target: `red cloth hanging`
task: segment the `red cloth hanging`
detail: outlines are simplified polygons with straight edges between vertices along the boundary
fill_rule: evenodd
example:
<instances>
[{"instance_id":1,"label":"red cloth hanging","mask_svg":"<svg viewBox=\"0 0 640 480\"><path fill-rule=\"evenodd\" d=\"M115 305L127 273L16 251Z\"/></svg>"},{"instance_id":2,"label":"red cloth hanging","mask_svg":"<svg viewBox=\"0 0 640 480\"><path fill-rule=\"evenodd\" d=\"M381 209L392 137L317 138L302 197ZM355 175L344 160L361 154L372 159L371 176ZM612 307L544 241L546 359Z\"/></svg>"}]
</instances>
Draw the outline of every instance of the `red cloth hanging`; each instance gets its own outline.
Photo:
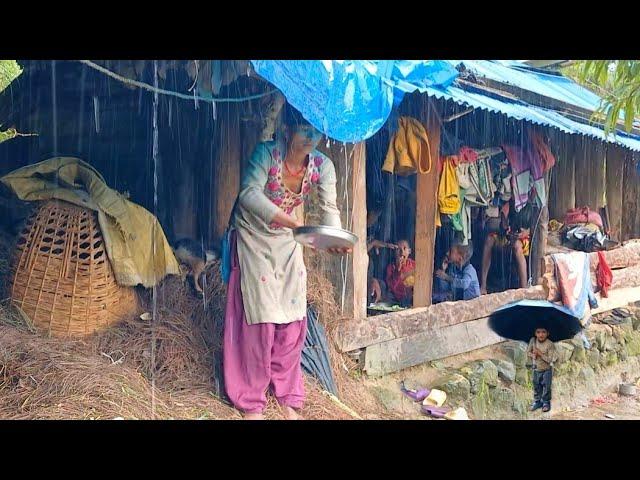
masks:
<instances>
[{"instance_id":1,"label":"red cloth hanging","mask_svg":"<svg viewBox=\"0 0 640 480\"><path fill-rule=\"evenodd\" d=\"M603 251L598 251L598 266L596 271L596 275L597 285L601 293L602 297L608 297L608 290L611 286L612 282L612 272L606 261Z\"/></svg>"},{"instance_id":2,"label":"red cloth hanging","mask_svg":"<svg viewBox=\"0 0 640 480\"><path fill-rule=\"evenodd\" d=\"M463 163L473 163L477 161L478 157L477 153L474 149L464 146L459 149L458 155Z\"/></svg>"}]
</instances>

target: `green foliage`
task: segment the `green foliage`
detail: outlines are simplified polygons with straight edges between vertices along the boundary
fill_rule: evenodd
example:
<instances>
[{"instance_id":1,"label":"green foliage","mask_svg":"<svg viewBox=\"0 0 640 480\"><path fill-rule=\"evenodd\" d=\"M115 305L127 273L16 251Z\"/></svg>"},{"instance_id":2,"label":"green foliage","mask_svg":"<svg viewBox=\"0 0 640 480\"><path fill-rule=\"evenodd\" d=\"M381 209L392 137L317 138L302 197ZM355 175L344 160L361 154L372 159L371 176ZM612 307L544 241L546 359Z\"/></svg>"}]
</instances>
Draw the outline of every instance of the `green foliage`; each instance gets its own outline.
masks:
<instances>
[{"instance_id":1,"label":"green foliage","mask_svg":"<svg viewBox=\"0 0 640 480\"><path fill-rule=\"evenodd\" d=\"M628 132L632 131L634 121L640 112L640 60L588 60L578 62L564 69L564 73L595 92L603 98L603 103L594 115L595 120L604 121L605 129L608 133L614 131L617 127L621 127Z\"/></svg>"},{"instance_id":2,"label":"green foliage","mask_svg":"<svg viewBox=\"0 0 640 480\"><path fill-rule=\"evenodd\" d=\"M0 93L2 93L9 85L12 82L22 73L22 69L15 60L0 60Z\"/></svg>"},{"instance_id":3,"label":"green foliage","mask_svg":"<svg viewBox=\"0 0 640 480\"><path fill-rule=\"evenodd\" d=\"M22 69L15 60L0 60L0 93L2 93L9 85L12 82L22 73ZM0 130L0 143L18 136L18 132L14 129L9 129L5 131Z\"/></svg>"},{"instance_id":4,"label":"green foliage","mask_svg":"<svg viewBox=\"0 0 640 480\"><path fill-rule=\"evenodd\" d=\"M13 138L17 136L18 132L14 128L10 128L10 129L4 131L0 130L0 144L5 141Z\"/></svg>"}]
</instances>

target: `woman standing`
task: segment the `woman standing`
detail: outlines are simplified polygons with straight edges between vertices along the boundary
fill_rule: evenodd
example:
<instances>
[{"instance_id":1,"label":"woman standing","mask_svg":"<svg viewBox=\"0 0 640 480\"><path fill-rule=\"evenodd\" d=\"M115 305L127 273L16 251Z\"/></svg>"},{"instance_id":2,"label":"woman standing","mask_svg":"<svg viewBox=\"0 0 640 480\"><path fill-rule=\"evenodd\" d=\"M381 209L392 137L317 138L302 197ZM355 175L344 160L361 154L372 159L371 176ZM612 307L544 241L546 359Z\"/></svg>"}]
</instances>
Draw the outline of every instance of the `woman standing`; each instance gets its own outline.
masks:
<instances>
[{"instance_id":1,"label":"woman standing","mask_svg":"<svg viewBox=\"0 0 640 480\"><path fill-rule=\"evenodd\" d=\"M301 419L296 410L303 406L304 388L300 361L306 333L306 270L303 260L302 246L294 240L292 230L304 224L292 215L293 209L302 203L313 187L317 189L320 209L324 212L321 224L341 228L340 215L336 205L336 178L334 166L330 159L315 149L323 135L304 121L300 115L287 105L284 112L285 139L258 144L250 159L243 177L237 204L232 214L231 257L231 273L228 287L224 339L224 374L227 393L236 408L242 411L247 419L262 419L269 387L284 410L288 419ZM347 253L346 249L331 253Z\"/></svg>"}]
</instances>

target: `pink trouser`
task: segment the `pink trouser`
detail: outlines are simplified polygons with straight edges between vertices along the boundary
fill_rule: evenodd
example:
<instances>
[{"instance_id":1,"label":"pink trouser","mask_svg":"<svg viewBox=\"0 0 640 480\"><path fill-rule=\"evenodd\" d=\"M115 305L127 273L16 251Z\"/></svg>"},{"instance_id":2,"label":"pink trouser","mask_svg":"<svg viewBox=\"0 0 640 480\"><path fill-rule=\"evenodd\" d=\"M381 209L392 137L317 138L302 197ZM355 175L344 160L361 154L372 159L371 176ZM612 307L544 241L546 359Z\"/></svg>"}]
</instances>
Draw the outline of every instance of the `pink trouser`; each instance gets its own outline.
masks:
<instances>
[{"instance_id":1,"label":"pink trouser","mask_svg":"<svg viewBox=\"0 0 640 480\"><path fill-rule=\"evenodd\" d=\"M264 323L251 325L246 323L241 288L241 274L239 266L236 243L236 233L231 237L231 272L228 286L225 319L223 353L224 382L227 394L236 408L247 413L263 413L267 400L266 392L271 387L274 395L280 404L296 408L302 408L305 393L301 365L301 356L306 334L306 318L287 324Z\"/></svg>"}]
</instances>

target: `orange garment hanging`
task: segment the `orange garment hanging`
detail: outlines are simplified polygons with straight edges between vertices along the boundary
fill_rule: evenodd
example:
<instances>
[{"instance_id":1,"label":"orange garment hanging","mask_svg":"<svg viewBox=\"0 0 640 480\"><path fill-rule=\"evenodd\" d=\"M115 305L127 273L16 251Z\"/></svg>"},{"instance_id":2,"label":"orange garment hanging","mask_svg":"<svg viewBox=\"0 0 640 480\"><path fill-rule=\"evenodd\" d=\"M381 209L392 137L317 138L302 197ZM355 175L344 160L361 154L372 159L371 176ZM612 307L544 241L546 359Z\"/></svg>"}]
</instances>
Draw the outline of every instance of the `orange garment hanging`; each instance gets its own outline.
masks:
<instances>
[{"instance_id":1,"label":"orange garment hanging","mask_svg":"<svg viewBox=\"0 0 640 480\"><path fill-rule=\"evenodd\" d=\"M419 173L423 174L430 173L432 168L432 160L428 135L424 127L418 120L408 117L399 117L399 129L390 140L388 152L381 170L403 176Z\"/></svg>"}]
</instances>

